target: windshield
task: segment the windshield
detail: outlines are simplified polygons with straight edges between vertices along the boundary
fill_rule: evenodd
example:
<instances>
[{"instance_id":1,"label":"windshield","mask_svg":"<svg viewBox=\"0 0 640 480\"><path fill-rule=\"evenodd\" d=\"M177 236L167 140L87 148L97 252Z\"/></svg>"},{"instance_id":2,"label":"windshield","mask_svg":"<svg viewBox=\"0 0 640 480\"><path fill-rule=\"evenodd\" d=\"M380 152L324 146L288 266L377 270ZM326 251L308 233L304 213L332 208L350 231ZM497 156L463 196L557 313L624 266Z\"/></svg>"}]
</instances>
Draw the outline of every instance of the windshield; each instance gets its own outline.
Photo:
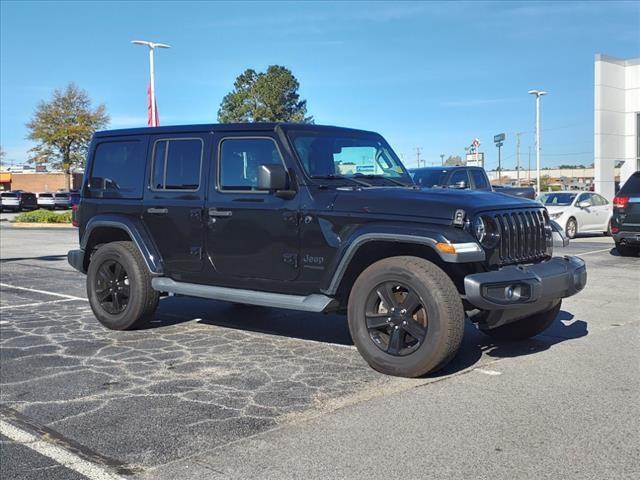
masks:
<instances>
[{"instance_id":1,"label":"windshield","mask_svg":"<svg viewBox=\"0 0 640 480\"><path fill-rule=\"evenodd\" d=\"M411 178L400 161L390 147L380 136L374 135L369 136L360 134L352 136L343 133L319 132L291 132L292 142L306 173L312 178L345 178L385 179L389 181L385 185L400 185L413 184Z\"/></svg>"},{"instance_id":2,"label":"windshield","mask_svg":"<svg viewBox=\"0 0 640 480\"><path fill-rule=\"evenodd\" d=\"M571 205L577 194L573 193L547 193L540 196L539 201L545 205L550 206L558 205L561 206Z\"/></svg>"},{"instance_id":3,"label":"windshield","mask_svg":"<svg viewBox=\"0 0 640 480\"><path fill-rule=\"evenodd\" d=\"M414 175L414 179L415 183L423 187L430 188L437 186L443 186L447 172L446 170L435 169L437 170L430 170L416 171Z\"/></svg>"}]
</instances>

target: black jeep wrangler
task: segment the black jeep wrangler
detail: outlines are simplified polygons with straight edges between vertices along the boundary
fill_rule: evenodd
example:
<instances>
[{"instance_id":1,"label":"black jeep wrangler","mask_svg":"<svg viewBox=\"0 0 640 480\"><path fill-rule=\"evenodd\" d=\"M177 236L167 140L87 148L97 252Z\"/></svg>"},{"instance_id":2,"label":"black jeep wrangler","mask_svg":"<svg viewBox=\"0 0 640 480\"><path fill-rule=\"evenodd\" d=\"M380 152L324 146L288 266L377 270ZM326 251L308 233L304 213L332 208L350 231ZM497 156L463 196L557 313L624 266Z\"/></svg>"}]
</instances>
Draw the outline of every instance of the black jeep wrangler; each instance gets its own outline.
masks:
<instances>
[{"instance_id":1,"label":"black jeep wrangler","mask_svg":"<svg viewBox=\"0 0 640 480\"><path fill-rule=\"evenodd\" d=\"M388 374L413 377L441 368L455 355L461 343L466 316L491 337L509 340L524 339L540 333L553 322L564 299L586 286L586 267L579 257L552 257L553 246L549 216L539 203L490 192L419 188L396 155L379 133L313 125L275 124L228 124L106 131L95 134L89 151L81 201L75 213L82 248L68 252L69 264L86 274L89 302L98 320L109 329L133 329L152 316L163 293L314 312L346 311L353 341L364 358L373 368Z\"/></svg>"}]
</instances>

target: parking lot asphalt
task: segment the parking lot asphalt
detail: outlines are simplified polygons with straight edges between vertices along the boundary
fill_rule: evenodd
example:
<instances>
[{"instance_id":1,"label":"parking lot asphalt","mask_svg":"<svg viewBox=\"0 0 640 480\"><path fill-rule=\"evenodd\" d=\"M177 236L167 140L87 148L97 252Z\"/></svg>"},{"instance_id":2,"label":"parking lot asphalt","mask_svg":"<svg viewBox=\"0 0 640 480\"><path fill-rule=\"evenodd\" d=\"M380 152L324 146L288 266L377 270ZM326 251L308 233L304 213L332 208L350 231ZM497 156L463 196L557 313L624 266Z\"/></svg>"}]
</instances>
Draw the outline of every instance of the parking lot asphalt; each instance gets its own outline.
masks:
<instances>
[{"instance_id":1,"label":"parking lot asphalt","mask_svg":"<svg viewBox=\"0 0 640 480\"><path fill-rule=\"evenodd\" d=\"M0 395L2 422L0 477L5 478L195 478L425 478L634 478L640 474L640 440L636 421L640 416L640 258L618 257L610 237L581 237L556 253L581 255L588 263L589 284L583 293L566 300L555 324L543 335L522 343L497 343L468 324L460 354L444 371L425 378L408 380L381 375L369 368L352 345L344 317L224 304L220 302L176 297L164 298L149 329L128 332L107 331L96 322L85 299L84 278L66 265L66 251L78 243L75 229L20 230L3 225L0 229Z\"/></svg>"}]
</instances>

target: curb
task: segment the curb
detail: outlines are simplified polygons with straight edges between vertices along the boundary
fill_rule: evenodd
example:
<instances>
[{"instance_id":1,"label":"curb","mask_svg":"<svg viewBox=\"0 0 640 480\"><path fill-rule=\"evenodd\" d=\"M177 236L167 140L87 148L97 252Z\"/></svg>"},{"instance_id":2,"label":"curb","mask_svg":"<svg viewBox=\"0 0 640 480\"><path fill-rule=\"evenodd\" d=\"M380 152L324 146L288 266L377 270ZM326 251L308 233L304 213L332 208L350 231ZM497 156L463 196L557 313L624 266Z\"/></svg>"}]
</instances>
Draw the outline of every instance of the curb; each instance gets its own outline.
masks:
<instances>
[{"instance_id":1,"label":"curb","mask_svg":"<svg viewBox=\"0 0 640 480\"><path fill-rule=\"evenodd\" d=\"M46 223L24 222L9 222L12 228L22 228L26 229L35 228L64 228L62 229L76 228L72 224L62 223Z\"/></svg>"}]
</instances>

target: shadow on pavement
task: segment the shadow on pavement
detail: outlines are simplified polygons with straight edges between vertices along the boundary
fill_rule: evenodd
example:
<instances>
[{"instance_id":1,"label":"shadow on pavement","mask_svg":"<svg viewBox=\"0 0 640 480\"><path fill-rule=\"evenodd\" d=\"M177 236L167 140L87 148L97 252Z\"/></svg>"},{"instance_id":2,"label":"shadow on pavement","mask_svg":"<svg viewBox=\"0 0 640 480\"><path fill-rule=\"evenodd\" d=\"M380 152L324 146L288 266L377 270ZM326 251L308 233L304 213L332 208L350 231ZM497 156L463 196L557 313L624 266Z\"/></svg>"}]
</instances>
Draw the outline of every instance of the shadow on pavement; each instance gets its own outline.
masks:
<instances>
[{"instance_id":1,"label":"shadow on pavement","mask_svg":"<svg viewBox=\"0 0 640 480\"><path fill-rule=\"evenodd\" d=\"M170 297L162 300L155 318L147 328L159 328L195 320L201 324L320 342L345 345L353 345L348 328L346 316L335 314L319 314L245 305L231 304L209 300L178 297ZM429 376L434 377L448 375L468 368L478 363L482 357L505 358L534 354L548 349L556 344L588 335L587 322L575 319L571 313L561 310L555 321L544 333L526 341L514 342L497 341L479 331L470 321L466 322L463 343L456 357L442 370Z\"/></svg>"}]
</instances>

